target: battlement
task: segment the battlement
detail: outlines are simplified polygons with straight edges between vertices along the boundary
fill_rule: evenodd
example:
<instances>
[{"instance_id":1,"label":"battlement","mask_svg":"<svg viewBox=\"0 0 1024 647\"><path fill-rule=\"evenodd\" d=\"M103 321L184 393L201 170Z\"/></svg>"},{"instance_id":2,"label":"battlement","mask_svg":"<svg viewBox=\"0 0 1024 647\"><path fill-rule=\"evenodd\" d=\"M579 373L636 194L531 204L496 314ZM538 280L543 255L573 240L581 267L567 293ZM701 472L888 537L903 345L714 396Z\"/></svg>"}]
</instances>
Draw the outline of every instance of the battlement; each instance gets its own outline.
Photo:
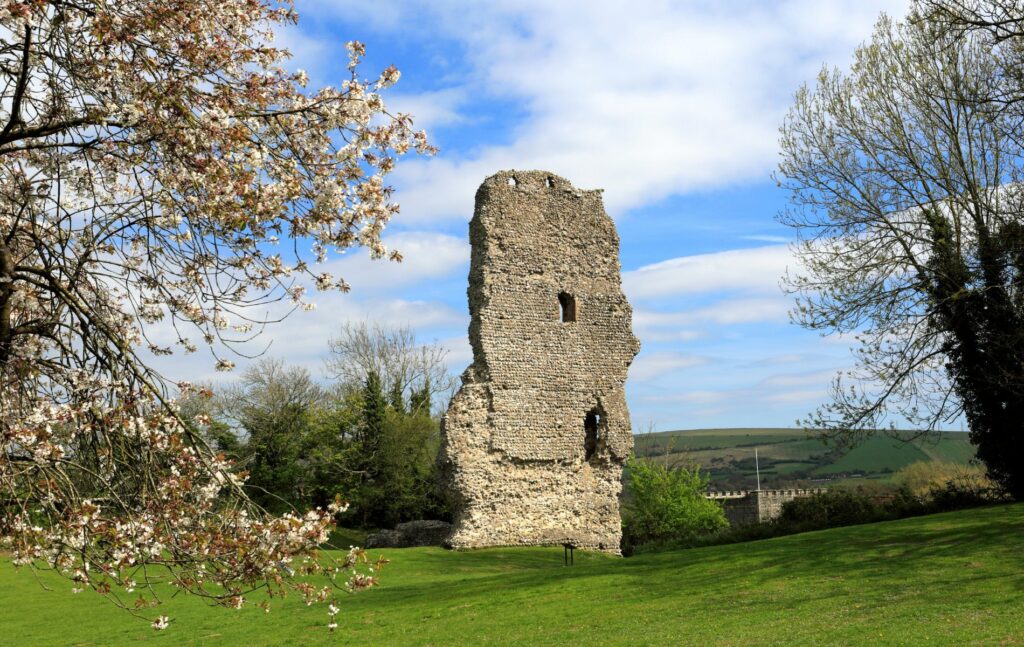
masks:
<instances>
[{"instance_id":1,"label":"battlement","mask_svg":"<svg viewBox=\"0 0 1024 647\"><path fill-rule=\"evenodd\" d=\"M791 495L800 497L826 493L827 489L823 488L798 488L796 489L768 490L764 490L716 491L712 491L705 494L706 498L719 500L720 499L736 499L746 497L756 492L760 492L762 496L784 496Z\"/></svg>"},{"instance_id":2,"label":"battlement","mask_svg":"<svg viewBox=\"0 0 1024 647\"><path fill-rule=\"evenodd\" d=\"M706 493L705 497L709 499L732 499L747 497L751 491L716 491Z\"/></svg>"},{"instance_id":3,"label":"battlement","mask_svg":"<svg viewBox=\"0 0 1024 647\"><path fill-rule=\"evenodd\" d=\"M732 526L767 522L777 518L781 515L783 505L787 502L799 498L804 498L828 492L826 488L793 488L795 489L708 492L705 496L709 499L722 501L726 516Z\"/></svg>"}]
</instances>

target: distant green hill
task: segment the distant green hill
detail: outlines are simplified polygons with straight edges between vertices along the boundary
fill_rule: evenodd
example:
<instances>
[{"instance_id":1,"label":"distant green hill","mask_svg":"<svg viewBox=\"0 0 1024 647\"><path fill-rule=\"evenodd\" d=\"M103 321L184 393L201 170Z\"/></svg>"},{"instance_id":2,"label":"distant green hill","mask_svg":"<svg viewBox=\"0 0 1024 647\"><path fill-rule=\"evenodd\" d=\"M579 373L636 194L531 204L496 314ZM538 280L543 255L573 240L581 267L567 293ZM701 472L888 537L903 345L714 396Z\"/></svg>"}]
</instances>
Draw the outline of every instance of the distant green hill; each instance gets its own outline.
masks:
<instances>
[{"instance_id":1,"label":"distant green hill","mask_svg":"<svg viewBox=\"0 0 1024 647\"><path fill-rule=\"evenodd\" d=\"M762 488L778 488L889 480L901 467L917 461L937 460L966 464L976 455L965 432L943 432L914 440L912 432L903 432L901 440L880 433L850 450L841 450L825 444L822 440L802 430L781 428L737 428L685 430L644 434L635 436L635 454L671 464L689 465L697 464L710 475L712 487L719 490L756 488L755 447L758 455Z\"/></svg>"}]
</instances>

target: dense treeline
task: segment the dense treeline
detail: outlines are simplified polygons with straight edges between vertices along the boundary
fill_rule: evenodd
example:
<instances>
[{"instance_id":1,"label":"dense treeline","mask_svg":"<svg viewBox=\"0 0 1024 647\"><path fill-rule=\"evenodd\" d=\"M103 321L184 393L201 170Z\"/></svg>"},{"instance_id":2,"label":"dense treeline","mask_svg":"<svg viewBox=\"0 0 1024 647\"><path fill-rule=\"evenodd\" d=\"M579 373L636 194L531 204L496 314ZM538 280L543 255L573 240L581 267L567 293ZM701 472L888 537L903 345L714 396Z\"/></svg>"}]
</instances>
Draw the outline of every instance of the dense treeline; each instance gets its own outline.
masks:
<instances>
[{"instance_id":1,"label":"dense treeline","mask_svg":"<svg viewBox=\"0 0 1024 647\"><path fill-rule=\"evenodd\" d=\"M242 373L238 382L215 393L207 390L186 403L192 415L211 421L203 427L214 447L241 464L248 474L245 487L253 500L272 512L327 506L338 494L351 505L340 519L342 525L362 528L391 527L400 522L422 518L446 519L450 516L436 461L440 440L438 398L450 391L452 381L445 370L442 350L436 346L417 346L410 332L362 325L345 327L340 338L331 340L332 355L327 367L335 379L321 384L307 370L270 358L260 360Z\"/></svg>"}]
</instances>

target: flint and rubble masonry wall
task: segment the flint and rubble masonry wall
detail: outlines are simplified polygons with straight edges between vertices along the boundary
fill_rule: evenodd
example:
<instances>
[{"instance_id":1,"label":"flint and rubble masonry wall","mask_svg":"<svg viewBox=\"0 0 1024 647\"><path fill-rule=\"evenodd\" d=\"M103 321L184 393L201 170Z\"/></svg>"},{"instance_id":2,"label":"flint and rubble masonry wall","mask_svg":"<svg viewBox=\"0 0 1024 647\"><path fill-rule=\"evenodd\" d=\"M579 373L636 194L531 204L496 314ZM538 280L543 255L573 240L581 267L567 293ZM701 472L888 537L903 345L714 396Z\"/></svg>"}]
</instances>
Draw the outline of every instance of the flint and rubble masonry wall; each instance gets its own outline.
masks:
<instances>
[{"instance_id":1,"label":"flint and rubble masonry wall","mask_svg":"<svg viewBox=\"0 0 1024 647\"><path fill-rule=\"evenodd\" d=\"M474 358L442 423L442 457L456 501L455 527L448 543L454 548L571 543L575 546L618 553L621 534L618 502L623 464L632 448L631 427L623 389L627 371L640 346L631 329L631 309L621 289L618 238L612 219L604 212L600 191L576 190L567 180L543 171L502 171L485 180L477 192L474 216L470 224L471 260L468 295L471 318L469 332Z\"/></svg>"},{"instance_id":2,"label":"flint and rubble masonry wall","mask_svg":"<svg viewBox=\"0 0 1024 647\"><path fill-rule=\"evenodd\" d=\"M708 498L719 500L723 502L726 518L732 526L761 523L777 519L781 514L783 504L796 498L807 497L826 492L823 488L809 489L769 490L717 492L709 493Z\"/></svg>"}]
</instances>

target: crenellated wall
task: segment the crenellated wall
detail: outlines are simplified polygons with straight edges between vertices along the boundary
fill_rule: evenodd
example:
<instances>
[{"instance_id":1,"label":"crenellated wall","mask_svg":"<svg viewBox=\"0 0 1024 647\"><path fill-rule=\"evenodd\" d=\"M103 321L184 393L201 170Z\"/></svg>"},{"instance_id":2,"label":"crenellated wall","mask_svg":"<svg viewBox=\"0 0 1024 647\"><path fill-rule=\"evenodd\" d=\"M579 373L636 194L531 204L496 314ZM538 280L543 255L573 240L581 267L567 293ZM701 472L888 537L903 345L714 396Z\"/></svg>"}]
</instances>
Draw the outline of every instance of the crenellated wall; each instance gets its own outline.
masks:
<instances>
[{"instance_id":1,"label":"crenellated wall","mask_svg":"<svg viewBox=\"0 0 1024 647\"><path fill-rule=\"evenodd\" d=\"M712 492L706 494L709 499L722 500L727 520L734 526L761 523L778 518L781 514L783 504L787 502L798 498L807 497L826 492L823 488L808 489L767 490Z\"/></svg>"}]
</instances>

